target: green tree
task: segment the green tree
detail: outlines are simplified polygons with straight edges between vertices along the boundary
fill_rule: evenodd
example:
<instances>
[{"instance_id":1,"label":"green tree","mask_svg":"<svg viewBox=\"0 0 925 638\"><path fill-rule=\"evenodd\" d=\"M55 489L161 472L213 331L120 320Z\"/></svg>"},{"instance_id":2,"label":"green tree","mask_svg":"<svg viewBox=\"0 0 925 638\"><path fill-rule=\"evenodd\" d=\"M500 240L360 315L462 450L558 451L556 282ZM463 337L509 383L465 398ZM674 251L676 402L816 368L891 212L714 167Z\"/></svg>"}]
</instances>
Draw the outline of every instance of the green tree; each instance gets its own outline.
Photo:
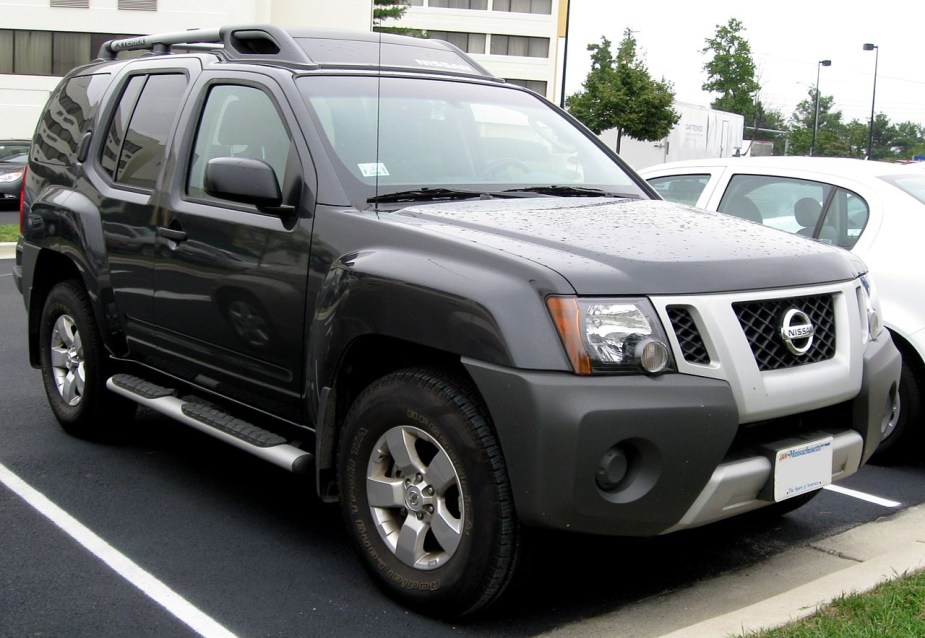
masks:
<instances>
[{"instance_id":1,"label":"green tree","mask_svg":"<svg viewBox=\"0 0 925 638\"><path fill-rule=\"evenodd\" d=\"M925 126L908 121L895 124L892 145L894 151L899 159L911 160L914 155L925 155Z\"/></svg>"},{"instance_id":2,"label":"green tree","mask_svg":"<svg viewBox=\"0 0 925 638\"><path fill-rule=\"evenodd\" d=\"M713 55L703 66L708 78L701 87L704 91L720 94L711 104L711 108L740 114L746 117L746 126L754 120L757 101L755 97L760 87L756 77L756 67L753 59L749 42L741 34L745 29L743 23L732 17L726 25L717 25L714 37L706 39L706 47L700 52Z\"/></svg>"},{"instance_id":3,"label":"green tree","mask_svg":"<svg viewBox=\"0 0 925 638\"><path fill-rule=\"evenodd\" d=\"M874 120L870 159L879 160L887 160L895 159L897 155L893 147L893 142L896 132L889 119L884 113L877 113Z\"/></svg>"},{"instance_id":4,"label":"green tree","mask_svg":"<svg viewBox=\"0 0 925 638\"><path fill-rule=\"evenodd\" d=\"M766 108L761 101L757 100L755 106L755 112L752 116L753 120L745 122L743 139L750 140L770 141L774 143L774 155L785 155L787 148L787 141L789 129L786 118L779 110Z\"/></svg>"},{"instance_id":5,"label":"green tree","mask_svg":"<svg viewBox=\"0 0 925 638\"><path fill-rule=\"evenodd\" d=\"M790 155L809 155L812 147L813 129L816 125L815 156L843 157L852 157L854 152L840 111L834 110L834 97L819 94L818 124L816 124L816 87L811 87L807 97L798 104L791 118L790 125Z\"/></svg>"},{"instance_id":6,"label":"green tree","mask_svg":"<svg viewBox=\"0 0 925 638\"><path fill-rule=\"evenodd\" d=\"M617 140L615 149L619 154L623 135L644 141L655 141L666 137L680 117L673 107L674 93L670 84L663 79L659 81L652 79L643 61L638 58L637 44L631 30L627 28L615 57L611 50L611 42L603 36L600 44L591 44L587 47L592 55L592 68L583 84L583 90L568 97L566 103L568 111L597 134L610 129L617 129Z\"/></svg>"},{"instance_id":7,"label":"green tree","mask_svg":"<svg viewBox=\"0 0 925 638\"><path fill-rule=\"evenodd\" d=\"M427 37L425 32L420 30L397 26L395 25L404 15L410 5L409 0L373 0L373 32L397 33L417 37ZM388 25L384 25L386 21L394 23Z\"/></svg>"},{"instance_id":8,"label":"green tree","mask_svg":"<svg viewBox=\"0 0 925 638\"><path fill-rule=\"evenodd\" d=\"M868 137L868 125L855 119L848 123L845 130L845 142L848 147L846 157L863 158L866 156L866 152Z\"/></svg>"}]
</instances>

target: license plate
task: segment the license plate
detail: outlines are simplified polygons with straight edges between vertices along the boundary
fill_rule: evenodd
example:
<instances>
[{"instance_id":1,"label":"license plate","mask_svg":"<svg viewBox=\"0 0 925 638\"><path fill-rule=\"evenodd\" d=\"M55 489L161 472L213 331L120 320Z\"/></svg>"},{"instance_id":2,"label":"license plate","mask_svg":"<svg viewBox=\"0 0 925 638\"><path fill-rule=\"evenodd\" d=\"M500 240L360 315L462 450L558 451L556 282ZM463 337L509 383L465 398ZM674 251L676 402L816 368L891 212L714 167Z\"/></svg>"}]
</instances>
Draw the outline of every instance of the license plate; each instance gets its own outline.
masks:
<instances>
[{"instance_id":1,"label":"license plate","mask_svg":"<svg viewBox=\"0 0 925 638\"><path fill-rule=\"evenodd\" d=\"M774 474L774 501L780 501L819 489L831 483L833 450L833 436L778 450L775 455Z\"/></svg>"}]
</instances>

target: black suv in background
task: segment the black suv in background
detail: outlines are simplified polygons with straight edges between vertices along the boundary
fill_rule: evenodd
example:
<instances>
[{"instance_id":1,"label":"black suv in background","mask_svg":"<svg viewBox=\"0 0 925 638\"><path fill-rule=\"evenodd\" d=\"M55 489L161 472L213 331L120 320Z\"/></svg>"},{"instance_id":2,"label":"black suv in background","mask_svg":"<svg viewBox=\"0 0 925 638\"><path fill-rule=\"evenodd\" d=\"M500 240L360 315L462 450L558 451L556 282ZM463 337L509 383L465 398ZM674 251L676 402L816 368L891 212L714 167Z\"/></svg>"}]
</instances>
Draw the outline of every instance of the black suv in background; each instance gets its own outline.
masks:
<instances>
[{"instance_id":1,"label":"black suv in background","mask_svg":"<svg viewBox=\"0 0 925 638\"><path fill-rule=\"evenodd\" d=\"M647 536L682 530L760 508L784 512L808 501L822 486L856 473L877 447L882 424L894 415L900 358L881 322L876 294L862 262L845 251L733 218L664 201L589 131L540 96L495 78L445 41L242 25L108 42L97 60L65 76L42 114L31 150L14 275L28 312L29 362L41 370L51 409L66 431L93 438L126 426L137 405L149 407L294 472L314 472L319 498L339 502L362 561L386 592L423 613L448 618L470 617L499 598L517 569L524 529L541 527L599 534ZM120 61L121 50L148 50L148 55Z\"/></svg>"}]
</instances>

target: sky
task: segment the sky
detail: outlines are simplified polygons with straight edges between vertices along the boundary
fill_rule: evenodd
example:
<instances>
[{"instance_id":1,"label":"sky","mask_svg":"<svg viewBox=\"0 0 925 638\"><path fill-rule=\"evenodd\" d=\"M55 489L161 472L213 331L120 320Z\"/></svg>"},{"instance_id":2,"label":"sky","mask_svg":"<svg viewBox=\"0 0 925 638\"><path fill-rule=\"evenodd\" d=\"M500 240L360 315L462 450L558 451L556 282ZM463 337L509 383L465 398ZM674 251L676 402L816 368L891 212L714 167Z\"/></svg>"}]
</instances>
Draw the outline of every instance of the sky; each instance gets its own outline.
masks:
<instances>
[{"instance_id":1,"label":"sky","mask_svg":"<svg viewBox=\"0 0 925 638\"><path fill-rule=\"evenodd\" d=\"M809 98L810 88L816 84L818 70L820 95L834 97L833 111L841 111L844 123L856 119L867 125L873 103L876 113L884 113L893 124L911 121L925 126L925 4L916 1L884 0L862 4L824 0L762 0L693 0L571 0L568 19L569 38L565 80L566 96L580 91L591 66L587 44L600 44L602 36L610 39L614 53L627 27L635 33L639 55L653 78L671 82L677 101L707 107L715 96L700 89L707 77L702 67L711 57L701 52L718 27L733 17L745 25L741 35L750 43L760 89L759 98L766 107L778 109L788 120L799 102ZM878 50L863 51L864 43L876 44ZM831 67L820 67L819 60L831 59ZM876 63L876 94L873 89Z\"/></svg>"}]
</instances>

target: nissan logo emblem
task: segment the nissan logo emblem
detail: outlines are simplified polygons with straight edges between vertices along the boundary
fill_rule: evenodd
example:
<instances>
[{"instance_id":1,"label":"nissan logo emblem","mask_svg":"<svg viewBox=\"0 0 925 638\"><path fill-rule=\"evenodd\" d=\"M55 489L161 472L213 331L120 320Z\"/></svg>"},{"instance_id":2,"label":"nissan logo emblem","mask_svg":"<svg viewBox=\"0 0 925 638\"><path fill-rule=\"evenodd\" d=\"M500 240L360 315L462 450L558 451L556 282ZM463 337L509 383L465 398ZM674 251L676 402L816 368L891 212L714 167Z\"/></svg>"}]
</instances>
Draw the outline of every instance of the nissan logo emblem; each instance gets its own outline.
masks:
<instances>
[{"instance_id":1,"label":"nissan logo emblem","mask_svg":"<svg viewBox=\"0 0 925 638\"><path fill-rule=\"evenodd\" d=\"M815 330L808 315L800 310L793 308L785 312L781 325L781 336L787 349L795 355L802 355L809 351L813 343Z\"/></svg>"}]
</instances>

